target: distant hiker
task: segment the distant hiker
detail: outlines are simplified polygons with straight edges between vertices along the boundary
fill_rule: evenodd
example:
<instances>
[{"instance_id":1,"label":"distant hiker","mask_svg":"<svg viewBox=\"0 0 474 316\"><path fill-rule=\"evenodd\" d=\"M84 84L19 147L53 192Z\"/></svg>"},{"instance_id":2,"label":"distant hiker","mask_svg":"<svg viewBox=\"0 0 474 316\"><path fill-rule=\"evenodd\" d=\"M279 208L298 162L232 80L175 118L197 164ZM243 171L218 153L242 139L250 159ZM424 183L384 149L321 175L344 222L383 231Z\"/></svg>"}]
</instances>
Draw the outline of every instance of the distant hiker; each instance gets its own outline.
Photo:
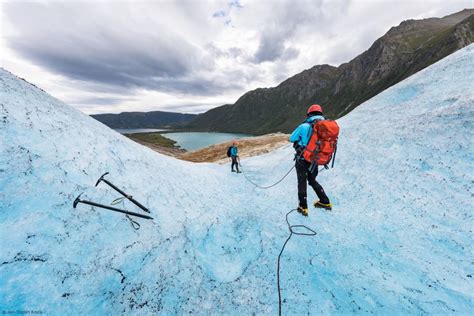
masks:
<instances>
[{"instance_id":1,"label":"distant hiker","mask_svg":"<svg viewBox=\"0 0 474 316\"><path fill-rule=\"evenodd\" d=\"M241 173L239 169L238 158L238 154L237 141L233 139L232 144L228 149L227 152L227 156L231 158L232 159L231 170L233 172ZM234 164L236 168L236 172L234 169Z\"/></svg>"},{"instance_id":2,"label":"distant hiker","mask_svg":"<svg viewBox=\"0 0 474 316\"><path fill-rule=\"evenodd\" d=\"M307 189L306 180L313 189L320 200L314 203L314 207L332 210L332 205L322 186L315 180L318 173L318 165L327 165L335 152L339 128L335 121L325 120L322 109L320 105L314 104L309 107L307 111L307 119L294 130L289 139L293 144L296 151L295 160L295 167L297 172L299 205L297 209L303 216L308 216L307 193ZM319 131L323 131L322 135Z\"/></svg>"}]
</instances>

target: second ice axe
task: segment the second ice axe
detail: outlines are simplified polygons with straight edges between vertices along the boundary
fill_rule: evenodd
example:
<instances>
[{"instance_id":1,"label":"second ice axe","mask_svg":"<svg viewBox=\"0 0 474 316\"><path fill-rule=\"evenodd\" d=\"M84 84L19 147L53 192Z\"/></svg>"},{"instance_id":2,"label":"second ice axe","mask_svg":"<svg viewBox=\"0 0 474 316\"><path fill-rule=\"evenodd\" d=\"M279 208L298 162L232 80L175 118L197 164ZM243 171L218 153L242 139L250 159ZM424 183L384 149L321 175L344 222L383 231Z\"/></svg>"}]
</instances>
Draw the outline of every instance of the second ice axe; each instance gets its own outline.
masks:
<instances>
[{"instance_id":1,"label":"second ice axe","mask_svg":"<svg viewBox=\"0 0 474 316\"><path fill-rule=\"evenodd\" d=\"M150 211L144 206L136 200L130 195L129 195L120 189L108 180L103 177L110 173L109 172L105 172L98 180L95 186L97 187L100 182L104 182L116 191L123 195L126 198L131 202L146 212L150 213Z\"/></svg>"}]
</instances>

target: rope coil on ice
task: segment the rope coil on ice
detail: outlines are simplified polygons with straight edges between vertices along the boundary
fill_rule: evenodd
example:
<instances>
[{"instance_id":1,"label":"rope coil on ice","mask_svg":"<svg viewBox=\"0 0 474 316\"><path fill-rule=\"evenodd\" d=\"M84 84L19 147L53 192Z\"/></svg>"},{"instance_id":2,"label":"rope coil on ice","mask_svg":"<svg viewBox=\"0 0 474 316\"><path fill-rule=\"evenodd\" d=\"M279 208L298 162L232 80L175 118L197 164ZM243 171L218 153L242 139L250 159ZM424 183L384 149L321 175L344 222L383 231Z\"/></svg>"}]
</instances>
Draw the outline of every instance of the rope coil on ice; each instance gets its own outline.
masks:
<instances>
[{"instance_id":1,"label":"rope coil on ice","mask_svg":"<svg viewBox=\"0 0 474 316\"><path fill-rule=\"evenodd\" d=\"M286 215L286 220L290 234L284 243L281 250L279 256L278 254L277 269L277 285L278 289L279 307L279 315L281 316L282 302L281 298L280 275L280 259L283 252L286 246L286 245L291 238L294 233L294 235L307 236L313 236L317 235L317 232L310 228L304 225L298 224L300 225L290 225L288 218L289 214L297 210L295 209L291 209ZM309 232L300 232L293 230L296 228L303 228L307 230Z\"/></svg>"}]
</instances>

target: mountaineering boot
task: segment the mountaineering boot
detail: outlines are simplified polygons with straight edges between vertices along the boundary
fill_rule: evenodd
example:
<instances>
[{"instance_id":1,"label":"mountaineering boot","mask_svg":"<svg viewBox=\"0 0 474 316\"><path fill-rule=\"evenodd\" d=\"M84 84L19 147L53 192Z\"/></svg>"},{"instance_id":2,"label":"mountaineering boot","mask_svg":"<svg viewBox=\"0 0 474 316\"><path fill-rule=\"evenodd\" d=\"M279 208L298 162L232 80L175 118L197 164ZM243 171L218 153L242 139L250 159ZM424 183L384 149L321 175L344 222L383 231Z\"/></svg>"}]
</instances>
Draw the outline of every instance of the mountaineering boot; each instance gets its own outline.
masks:
<instances>
[{"instance_id":1,"label":"mountaineering boot","mask_svg":"<svg viewBox=\"0 0 474 316\"><path fill-rule=\"evenodd\" d=\"M237 173L243 173L241 171L237 170Z\"/></svg>"},{"instance_id":2,"label":"mountaineering boot","mask_svg":"<svg viewBox=\"0 0 474 316\"><path fill-rule=\"evenodd\" d=\"M332 204L330 203L326 204L319 201L315 201L317 202L314 202L314 207L318 208L322 208L328 210L332 210Z\"/></svg>"},{"instance_id":3,"label":"mountaineering boot","mask_svg":"<svg viewBox=\"0 0 474 316\"><path fill-rule=\"evenodd\" d=\"M298 206L297 211L303 215L304 216L308 216L308 208L303 208L305 207Z\"/></svg>"},{"instance_id":4,"label":"mountaineering boot","mask_svg":"<svg viewBox=\"0 0 474 316\"><path fill-rule=\"evenodd\" d=\"M231 171L232 172L236 172L233 168Z\"/></svg>"}]
</instances>

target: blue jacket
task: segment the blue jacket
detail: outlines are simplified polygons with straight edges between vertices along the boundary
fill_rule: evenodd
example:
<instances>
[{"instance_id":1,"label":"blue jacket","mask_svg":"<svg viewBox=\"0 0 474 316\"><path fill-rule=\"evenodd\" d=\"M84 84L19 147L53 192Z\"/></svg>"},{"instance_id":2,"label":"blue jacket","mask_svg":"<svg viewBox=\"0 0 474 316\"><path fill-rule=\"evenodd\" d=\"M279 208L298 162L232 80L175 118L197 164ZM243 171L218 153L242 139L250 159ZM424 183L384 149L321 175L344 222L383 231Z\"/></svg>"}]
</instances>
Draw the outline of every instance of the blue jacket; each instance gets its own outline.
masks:
<instances>
[{"instance_id":1,"label":"blue jacket","mask_svg":"<svg viewBox=\"0 0 474 316\"><path fill-rule=\"evenodd\" d=\"M308 144L311 133L311 123L315 121L325 120L324 116L316 115L308 118L293 131L289 139L289 141L293 143L296 142L301 146L305 147Z\"/></svg>"},{"instance_id":2,"label":"blue jacket","mask_svg":"<svg viewBox=\"0 0 474 316\"><path fill-rule=\"evenodd\" d=\"M238 156L238 151L237 147L233 146L231 146L231 150L230 151L231 157L235 157Z\"/></svg>"}]
</instances>

